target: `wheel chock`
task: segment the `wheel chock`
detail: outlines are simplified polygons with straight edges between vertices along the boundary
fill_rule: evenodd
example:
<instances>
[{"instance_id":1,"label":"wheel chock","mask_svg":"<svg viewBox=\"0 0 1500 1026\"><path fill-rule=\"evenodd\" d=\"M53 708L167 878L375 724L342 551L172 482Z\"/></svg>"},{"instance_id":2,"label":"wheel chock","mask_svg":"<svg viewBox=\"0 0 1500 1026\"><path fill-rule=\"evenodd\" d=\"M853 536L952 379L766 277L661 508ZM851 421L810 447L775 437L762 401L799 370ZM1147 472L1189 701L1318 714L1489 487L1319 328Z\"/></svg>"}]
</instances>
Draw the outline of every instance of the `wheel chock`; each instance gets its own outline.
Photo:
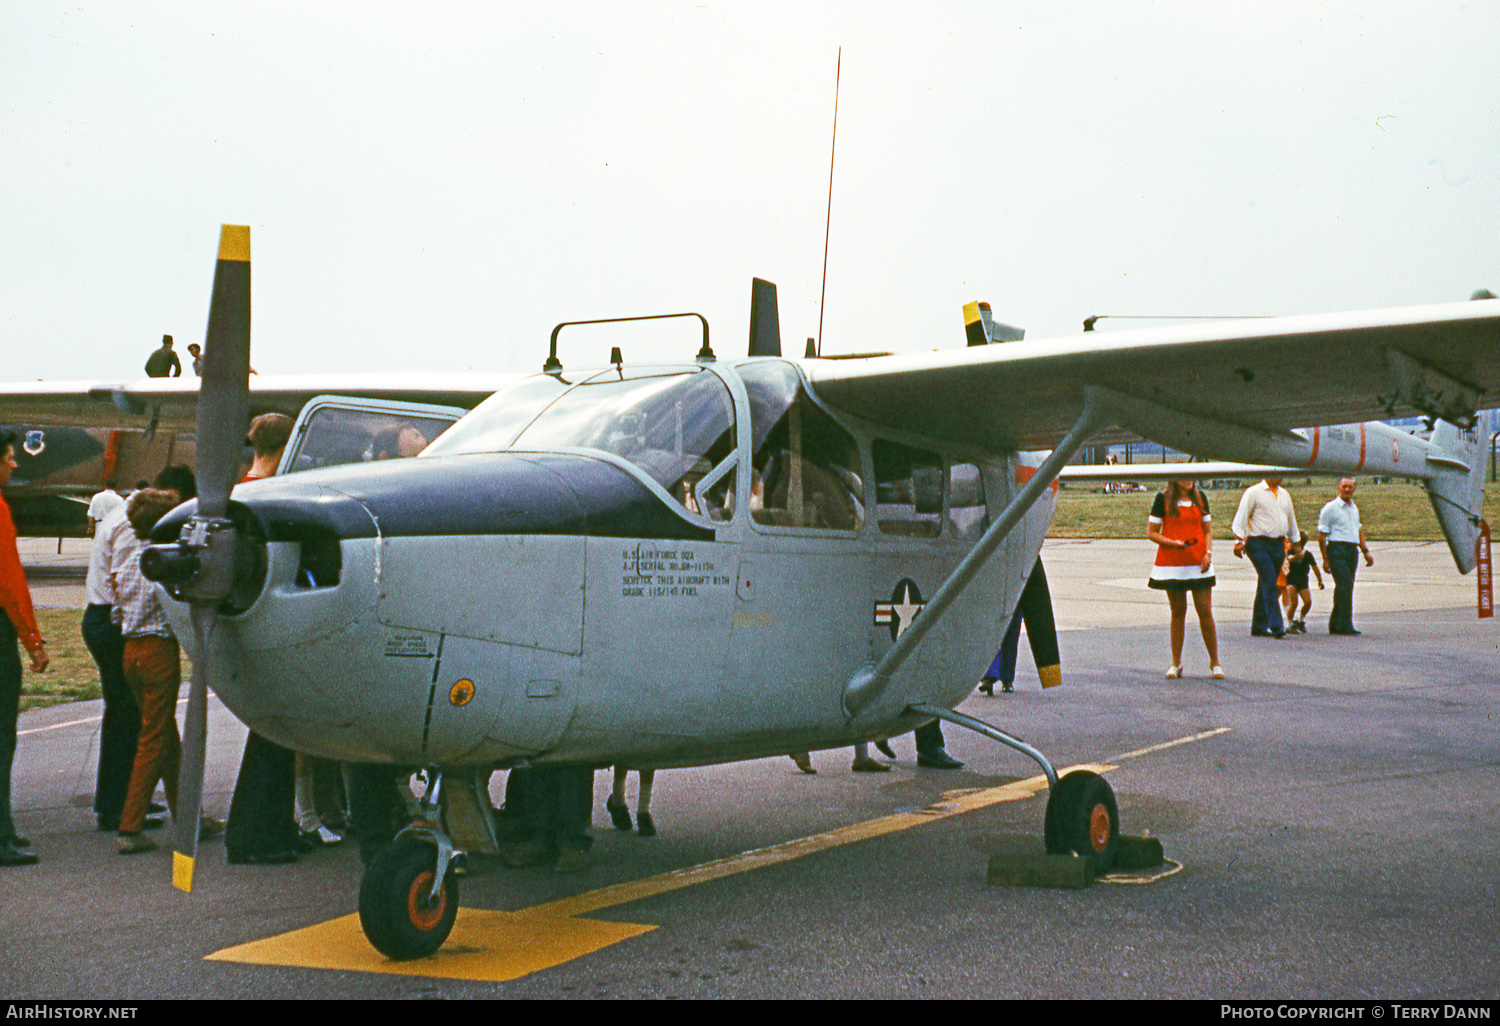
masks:
<instances>
[{"instance_id":1,"label":"wheel chock","mask_svg":"<svg viewBox=\"0 0 1500 1026\"><path fill-rule=\"evenodd\" d=\"M1147 836L1136 837L1121 834L1118 838L1113 870L1120 871L1130 871L1147 869L1159 866L1165 861L1163 847L1158 838Z\"/></svg>"},{"instance_id":2,"label":"wheel chock","mask_svg":"<svg viewBox=\"0 0 1500 1026\"><path fill-rule=\"evenodd\" d=\"M1092 862L1073 853L1060 854L1000 853L991 856L988 867L987 883L993 885L1064 888L1083 888L1092 884L1094 877Z\"/></svg>"}]
</instances>

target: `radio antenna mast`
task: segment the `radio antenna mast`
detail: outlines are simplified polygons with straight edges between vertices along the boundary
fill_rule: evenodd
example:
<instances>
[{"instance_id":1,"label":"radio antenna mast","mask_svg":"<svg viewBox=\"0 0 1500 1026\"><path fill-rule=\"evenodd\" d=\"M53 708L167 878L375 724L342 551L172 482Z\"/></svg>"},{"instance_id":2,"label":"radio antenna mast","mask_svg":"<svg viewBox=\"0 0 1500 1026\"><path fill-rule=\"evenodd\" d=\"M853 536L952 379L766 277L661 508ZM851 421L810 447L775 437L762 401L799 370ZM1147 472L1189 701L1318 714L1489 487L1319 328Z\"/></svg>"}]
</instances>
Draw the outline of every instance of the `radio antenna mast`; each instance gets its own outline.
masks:
<instances>
[{"instance_id":1,"label":"radio antenna mast","mask_svg":"<svg viewBox=\"0 0 1500 1026\"><path fill-rule=\"evenodd\" d=\"M821 341L823 322L824 303L826 298L826 277L831 226L831 209L834 167L834 155L836 151L836 137L839 90L839 82L841 74L841 45L838 49L838 61L836 67L835 101L830 159L830 178L828 194L828 210L825 228L825 248L820 301L818 336L816 354L821 358Z\"/></svg>"}]
</instances>

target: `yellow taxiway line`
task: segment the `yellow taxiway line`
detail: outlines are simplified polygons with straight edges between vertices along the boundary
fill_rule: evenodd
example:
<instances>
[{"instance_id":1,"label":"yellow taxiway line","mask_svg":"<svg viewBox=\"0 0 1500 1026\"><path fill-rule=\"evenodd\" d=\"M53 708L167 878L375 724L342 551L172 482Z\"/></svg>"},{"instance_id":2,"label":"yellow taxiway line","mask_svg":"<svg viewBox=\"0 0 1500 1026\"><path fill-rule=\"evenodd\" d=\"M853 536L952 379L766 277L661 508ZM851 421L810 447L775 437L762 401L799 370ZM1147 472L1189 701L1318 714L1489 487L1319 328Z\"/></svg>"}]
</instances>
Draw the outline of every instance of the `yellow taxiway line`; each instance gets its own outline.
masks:
<instances>
[{"instance_id":1,"label":"yellow taxiway line","mask_svg":"<svg viewBox=\"0 0 1500 1026\"><path fill-rule=\"evenodd\" d=\"M1007 802L1026 800L1047 788L1046 777L1039 775L993 788L947 791L937 803L679 870L606 887L514 912L460 909L450 938L434 956L408 961L390 961L374 950L363 936L356 913L266 939L224 949L207 956L209 960L499 982L503 982L564 963L656 928L650 925L580 918L600 911L745 872L789 862L841 846L867 840ZM1230 728L1219 728L1119 756L1120 761L1215 736ZM1079 768L1103 774L1118 767L1111 764L1082 764L1059 771L1059 775Z\"/></svg>"}]
</instances>

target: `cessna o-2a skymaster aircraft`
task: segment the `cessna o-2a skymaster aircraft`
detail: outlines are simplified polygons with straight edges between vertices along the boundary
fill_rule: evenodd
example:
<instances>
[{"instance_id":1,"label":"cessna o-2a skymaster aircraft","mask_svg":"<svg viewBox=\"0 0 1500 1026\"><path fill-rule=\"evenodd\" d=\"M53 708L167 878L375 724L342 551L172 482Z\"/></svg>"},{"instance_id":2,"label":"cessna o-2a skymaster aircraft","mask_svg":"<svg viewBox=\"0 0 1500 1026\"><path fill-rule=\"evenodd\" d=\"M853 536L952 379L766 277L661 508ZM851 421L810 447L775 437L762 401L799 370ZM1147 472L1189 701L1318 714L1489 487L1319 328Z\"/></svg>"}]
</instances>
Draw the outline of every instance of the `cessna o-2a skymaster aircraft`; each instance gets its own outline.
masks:
<instances>
[{"instance_id":1,"label":"cessna o-2a skymaster aircraft","mask_svg":"<svg viewBox=\"0 0 1500 1026\"><path fill-rule=\"evenodd\" d=\"M974 729L1035 758L1049 779L1046 846L1109 864L1119 831L1110 785L1092 773L1057 774L1041 752L954 709L990 658L1029 577L1054 512L1052 482L1083 441L1111 424L1216 458L1260 462L1313 443L1292 427L1416 412L1456 422L1473 442L1476 414L1500 392L1500 301L1220 324L1205 330L1142 331L848 360L781 359L773 295L757 285L748 360L717 360L708 343L683 365L565 370L557 355L559 324L544 371L493 395L414 458L311 470L234 487L246 422L249 351L249 229L224 226L210 316L196 437L200 498L164 518L142 565L171 592L173 621L193 660L173 879L190 889L201 791L208 686L250 727L281 744L333 759L428 767L422 814L367 869L359 905L367 937L388 957L417 957L442 945L457 913L456 865L498 849L483 782L493 768L568 764L673 767L755 758L895 736L935 716ZM1465 508L1454 531L1478 523L1468 463L1434 449L1422 470Z\"/></svg>"}]
</instances>

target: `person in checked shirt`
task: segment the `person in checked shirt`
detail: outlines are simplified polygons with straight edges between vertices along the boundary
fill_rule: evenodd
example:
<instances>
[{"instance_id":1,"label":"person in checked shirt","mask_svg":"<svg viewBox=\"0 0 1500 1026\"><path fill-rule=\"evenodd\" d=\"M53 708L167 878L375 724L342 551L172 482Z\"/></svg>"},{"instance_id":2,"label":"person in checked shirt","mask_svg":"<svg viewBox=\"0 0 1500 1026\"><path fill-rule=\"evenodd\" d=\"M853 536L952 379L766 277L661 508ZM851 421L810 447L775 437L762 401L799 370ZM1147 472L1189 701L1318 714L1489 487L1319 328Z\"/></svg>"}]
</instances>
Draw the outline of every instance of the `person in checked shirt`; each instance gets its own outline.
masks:
<instances>
[{"instance_id":1,"label":"person in checked shirt","mask_svg":"<svg viewBox=\"0 0 1500 1026\"><path fill-rule=\"evenodd\" d=\"M138 491L126 503L132 532L126 532L113 552L111 579L124 642L124 674L140 708L141 728L117 837L117 849L122 855L153 851L158 845L143 832L150 799L158 782L162 782L174 820L178 814L177 789L182 745L174 712L180 685L180 650L154 586L140 571L140 557L158 520L178 503L177 492L151 488ZM200 822L200 837L210 836L224 830L223 823L205 815Z\"/></svg>"}]
</instances>

